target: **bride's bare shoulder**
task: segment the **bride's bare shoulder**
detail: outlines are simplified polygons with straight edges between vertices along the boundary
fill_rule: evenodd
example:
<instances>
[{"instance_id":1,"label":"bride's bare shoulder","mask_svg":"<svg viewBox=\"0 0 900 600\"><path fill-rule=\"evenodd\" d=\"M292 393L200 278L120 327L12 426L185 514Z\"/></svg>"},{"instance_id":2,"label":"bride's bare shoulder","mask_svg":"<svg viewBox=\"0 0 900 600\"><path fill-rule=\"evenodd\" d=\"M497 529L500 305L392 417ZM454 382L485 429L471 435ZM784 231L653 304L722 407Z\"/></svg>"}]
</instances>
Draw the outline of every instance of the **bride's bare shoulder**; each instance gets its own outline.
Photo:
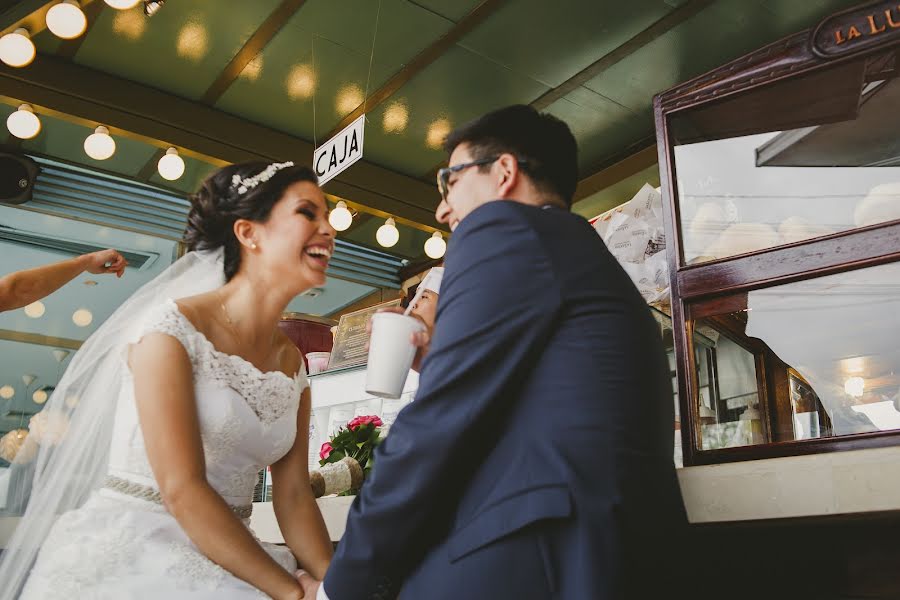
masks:
<instances>
[{"instance_id":1,"label":"bride's bare shoulder","mask_svg":"<svg viewBox=\"0 0 900 600\"><path fill-rule=\"evenodd\" d=\"M213 306L215 298L209 293L178 299L174 301L176 306L181 314L186 319L193 325L195 329L205 334L210 331L210 316Z\"/></svg>"},{"instance_id":2,"label":"bride's bare shoulder","mask_svg":"<svg viewBox=\"0 0 900 600\"><path fill-rule=\"evenodd\" d=\"M278 349L279 363L279 369L286 374L292 377L298 372L303 362L303 359L300 351L297 347L286 334L279 330L276 334L275 343Z\"/></svg>"}]
</instances>

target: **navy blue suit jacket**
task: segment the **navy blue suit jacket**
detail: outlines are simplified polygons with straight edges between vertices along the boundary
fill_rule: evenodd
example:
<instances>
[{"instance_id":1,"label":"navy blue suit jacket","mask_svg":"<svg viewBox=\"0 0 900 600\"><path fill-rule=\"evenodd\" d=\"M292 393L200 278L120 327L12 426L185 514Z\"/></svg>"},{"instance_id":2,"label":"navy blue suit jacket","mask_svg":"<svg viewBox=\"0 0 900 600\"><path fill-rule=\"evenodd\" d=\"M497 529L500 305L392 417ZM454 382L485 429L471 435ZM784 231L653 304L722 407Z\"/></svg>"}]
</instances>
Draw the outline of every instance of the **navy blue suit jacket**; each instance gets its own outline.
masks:
<instances>
[{"instance_id":1,"label":"navy blue suit jacket","mask_svg":"<svg viewBox=\"0 0 900 600\"><path fill-rule=\"evenodd\" d=\"M584 218L558 208L544 209L508 201L494 201L477 208L460 223L449 244L432 346L423 366L416 400L403 410L375 455L375 469L351 507L347 528L323 584L331 600L386 598L542 598L603 599L675 597L678 584L672 584L686 519L673 465L673 403L670 374L657 325L631 281Z\"/></svg>"}]
</instances>

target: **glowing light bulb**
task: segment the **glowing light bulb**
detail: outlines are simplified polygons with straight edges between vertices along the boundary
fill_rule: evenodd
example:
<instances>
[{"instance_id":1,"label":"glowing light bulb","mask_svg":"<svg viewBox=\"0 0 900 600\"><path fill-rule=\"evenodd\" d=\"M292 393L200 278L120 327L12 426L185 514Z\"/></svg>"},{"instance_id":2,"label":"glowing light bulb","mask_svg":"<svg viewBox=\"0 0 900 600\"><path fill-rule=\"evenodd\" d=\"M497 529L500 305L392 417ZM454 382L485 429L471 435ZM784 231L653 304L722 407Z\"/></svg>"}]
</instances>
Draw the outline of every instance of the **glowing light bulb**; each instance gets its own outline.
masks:
<instances>
[{"instance_id":1,"label":"glowing light bulb","mask_svg":"<svg viewBox=\"0 0 900 600\"><path fill-rule=\"evenodd\" d=\"M437 259L443 257L446 251L447 246L440 232L434 232L431 238L427 239L424 245L424 250L427 256L433 259Z\"/></svg>"},{"instance_id":2,"label":"glowing light bulb","mask_svg":"<svg viewBox=\"0 0 900 600\"><path fill-rule=\"evenodd\" d=\"M26 29L22 28L18 28L13 32L0 37L0 61L11 67L24 67L31 63L35 57L36 53L36 49Z\"/></svg>"},{"instance_id":3,"label":"glowing light bulb","mask_svg":"<svg viewBox=\"0 0 900 600\"><path fill-rule=\"evenodd\" d=\"M399 240L399 232L396 226L393 218L388 218L384 224L376 231L376 241L382 246L388 248L394 246Z\"/></svg>"},{"instance_id":4,"label":"glowing light bulb","mask_svg":"<svg viewBox=\"0 0 900 600\"><path fill-rule=\"evenodd\" d=\"M161 177L167 180L174 181L181 177L185 170L185 164L182 158L180 157L176 148L170 147L165 154L158 162L158 171Z\"/></svg>"},{"instance_id":5,"label":"glowing light bulb","mask_svg":"<svg viewBox=\"0 0 900 600\"><path fill-rule=\"evenodd\" d=\"M116 145L107 128L103 126L98 126L93 134L89 135L85 140L84 145L84 149L88 156L96 160L105 160L111 157L115 153Z\"/></svg>"},{"instance_id":6,"label":"glowing light bulb","mask_svg":"<svg viewBox=\"0 0 900 600\"><path fill-rule=\"evenodd\" d=\"M16 137L22 139L30 139L36 136L41 130L41 123L39 119L35 114L31 106L27 104L22 104L16 111L10 114L7 120L7 127L10 133Z\"/></svg>"},{"instance_id":7,"label":"glowing light bulb","mask_svg":"<svg viewBox=\"0 0 900 600\"><path fill-rule=\"evenodd\" d=\"M351 226L353 217L346 204L344 201L339 201L334 209L329 213L329 222L336 231L344 231Z\"/></svg>"},{"instance_id":8,"label":"glowing light bulb","mask_svg":"<svg viewBox=\"0 0 900 600\"><path fill-rule=\"evenodd\" d=\"M117 10L125 10L130 9L138 5L142 0L104 0L106 4Z\"/></svg>"},{"instance_id":9,"label":"glowing light bulb","mask_svg":"<svg viewBox=\"0 0 900 600\"><path fill-rule=\"evenodd\" d=\"M63 1L51 7L46 15L46 23L49 30L57 36L63 39L73 39L78 37L83 34L87 27L87 18L76 0L63 0Z\"/></svg>"}]
</instances>

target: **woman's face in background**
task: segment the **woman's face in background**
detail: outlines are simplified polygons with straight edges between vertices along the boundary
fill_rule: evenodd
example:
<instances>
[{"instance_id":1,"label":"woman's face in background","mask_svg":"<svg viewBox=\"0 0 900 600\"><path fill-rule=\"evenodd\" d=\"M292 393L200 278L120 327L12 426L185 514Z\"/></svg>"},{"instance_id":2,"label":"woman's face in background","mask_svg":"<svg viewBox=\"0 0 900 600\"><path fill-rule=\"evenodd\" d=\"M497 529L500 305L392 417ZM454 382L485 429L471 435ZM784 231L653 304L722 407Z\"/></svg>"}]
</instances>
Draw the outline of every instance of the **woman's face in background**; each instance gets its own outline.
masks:
<instances>
[{"instance_id":1,"label":"woman's face in background","mask_svg":"<svg viewBox=\"0 0 900 600\"><path fill-rule=\"evenodd\" d=\"M430 290L425 290L420 296L413 306L411 312L423 320L429 328L433 327L435 322L438 300L438 294Z\"/></svg>"}]
</instances>

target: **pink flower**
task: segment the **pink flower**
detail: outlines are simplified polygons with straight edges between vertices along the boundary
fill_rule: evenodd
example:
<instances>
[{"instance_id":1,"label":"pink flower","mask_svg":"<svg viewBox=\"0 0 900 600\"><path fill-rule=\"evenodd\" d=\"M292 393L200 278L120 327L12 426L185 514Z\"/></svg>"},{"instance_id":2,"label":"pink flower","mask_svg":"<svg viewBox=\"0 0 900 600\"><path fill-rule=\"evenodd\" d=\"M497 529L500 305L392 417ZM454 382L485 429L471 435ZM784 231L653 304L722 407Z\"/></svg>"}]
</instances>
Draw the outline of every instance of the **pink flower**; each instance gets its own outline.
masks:
<instances>
[{"instance_id":1,"label":"pink flower","mask_svg":"<svg viewBox=\"0 0 900 600\"><path fill-rule=\"evenodd\" d=\"M319 456L321 460L326 460L330 455L333 450L333 448L330 442L326 442L321 445Z\"/></svg>"},{"instance_id":2,"label":"pink flower","mask_svg":"<svg viewBox=\"0 0 900 600\"><path fill-rule=\"evenodd\" d=\"M367 416L361 416L353 418L348 424L348 429L355 431L358 427L371 424L375 427L381 427L383 424L382 420L376 415L369 415Z\"/></svg>"}]
</instances>

